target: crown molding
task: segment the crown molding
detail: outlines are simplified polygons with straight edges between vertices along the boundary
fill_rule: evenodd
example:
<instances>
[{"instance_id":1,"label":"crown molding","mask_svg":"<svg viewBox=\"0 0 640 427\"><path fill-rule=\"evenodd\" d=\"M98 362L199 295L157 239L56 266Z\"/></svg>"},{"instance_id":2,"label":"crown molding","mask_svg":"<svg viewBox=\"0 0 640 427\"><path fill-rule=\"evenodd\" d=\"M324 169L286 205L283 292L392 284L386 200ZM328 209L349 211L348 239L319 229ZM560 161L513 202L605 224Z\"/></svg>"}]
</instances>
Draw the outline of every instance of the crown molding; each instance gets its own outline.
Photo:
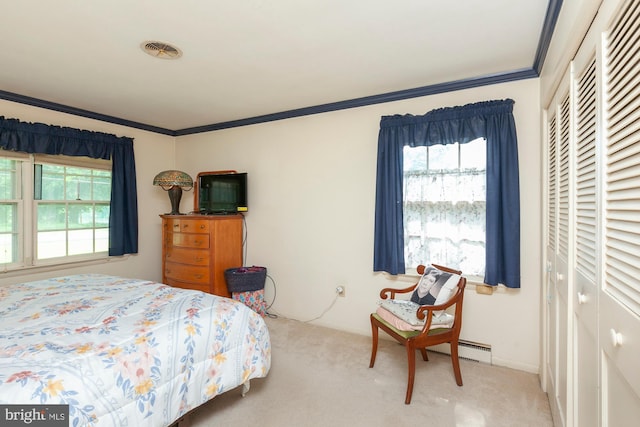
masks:
<instances>
[{"instance_id":1,"label":"crown molding","mask_svg":"<svg viewBox=\"0 0 640 427\"><path fill-rule=\"evenodd\" d=\"M540 37L536 54L534 59L533 68L539 76L542 69L546 56L561 9L563 0L549 0L542 31Z\"/></svg>"},{"instance_id":2,"label":"crown molding","mask_svg":"<svg viewBox=\"0 0 640 427\"><path fill-rule=\"evenodd\" d=\"M162 134L175 136L175 131L168 129L128 120L112 116L102 114L61 104L22 95L10 92L0 90L0 99L6 100L42 108L69 114L134 128Z\"/></svg>"},{"instance_id":3,"label":"crown molding","mask_svg":"<svg viewBox=\"0 0 640 427\"><path fill-rule=\"evenodd\" d=\"M331 103L302 108L237 120L178 130L175 132L176 136L180 136L244 126L328 112L408 99L471 88L538 77L540 75L532 68L494 74L432 85L416 88Z\"/></svg>"}]
</instances>

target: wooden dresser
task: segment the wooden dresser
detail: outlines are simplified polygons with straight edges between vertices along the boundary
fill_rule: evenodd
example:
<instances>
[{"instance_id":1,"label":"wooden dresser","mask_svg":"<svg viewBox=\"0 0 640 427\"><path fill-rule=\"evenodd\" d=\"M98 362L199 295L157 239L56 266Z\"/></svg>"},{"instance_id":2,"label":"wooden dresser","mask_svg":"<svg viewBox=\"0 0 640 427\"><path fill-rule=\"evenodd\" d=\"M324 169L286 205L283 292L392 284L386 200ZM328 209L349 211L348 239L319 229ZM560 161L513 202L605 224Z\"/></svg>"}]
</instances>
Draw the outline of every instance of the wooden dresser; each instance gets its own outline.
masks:
<instances>
[{"instance_id":1,"label":"wooden dresser","mask_svg":"<svg viewBox=\"0 0 640 427\"><path fill-rule=\"evenodd\" d=\"M224 276L224 271L229 268L242 266L242 241L243 219L242 215L223 215L219 216L197 215L162 215L162 237L163 247L162 253L163 283L178 287L199 290L218 295L230 297Z\"/></svg>"}]
</instances>

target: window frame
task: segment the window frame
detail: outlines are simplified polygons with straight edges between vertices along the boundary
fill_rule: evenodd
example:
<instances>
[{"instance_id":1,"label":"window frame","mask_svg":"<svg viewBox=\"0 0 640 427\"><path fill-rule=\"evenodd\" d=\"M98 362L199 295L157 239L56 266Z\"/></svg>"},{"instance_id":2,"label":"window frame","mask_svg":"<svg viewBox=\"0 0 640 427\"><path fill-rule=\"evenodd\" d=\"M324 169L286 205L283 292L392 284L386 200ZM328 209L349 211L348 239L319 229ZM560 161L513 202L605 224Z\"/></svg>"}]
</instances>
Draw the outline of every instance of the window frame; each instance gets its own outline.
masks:
<instances>
[{"instance_id":1,"label":"window frame","mask_svg":"<svg viewBox=\"0 0 640 427\"><path fill-rule=\"evenodd\" d=\"M26 159L28 155L20 153L6 152L0 148L0 156L14 161L20 162L16 169L15 176L16 182L14 183L15 187L15 191L12 199L0 199L3 204L10 204L16 206L15 213L17 223L16 228L11 234L15 234L16 238L17 262L7 263L0 263L5 271L8 266L18 265L25 256L24 241L25 236L24 221L25 212L24 201L22 196L25 173L24 163L22 160Z\"/></svg>"},{"instance_id":2,"label":"window frame","mask_svg":"<svg viewBox=\"0 0 640 427\"><path fill-rule=\"evenodd\" d=\"M16 260L1 265L4 272L51 267L76 263L83 263L101 260L109 260L108 247L105 251L41 259L37 259L37 241L38 237L37 224L37 210L39 201L34 199L34 173L36 164L45 164L103 170L112 173L111 161L107 160L60 155L31 154L0 149L0 157L7 158L20 162L20 173L16 173L17 185L16 199L11 199L11 203L17 203L16 215L18 224L17 231L18 256ZM111 206L111 199L106 202ZM69 231L68 224L66 230Z\"/></svg>"}]
</instances>

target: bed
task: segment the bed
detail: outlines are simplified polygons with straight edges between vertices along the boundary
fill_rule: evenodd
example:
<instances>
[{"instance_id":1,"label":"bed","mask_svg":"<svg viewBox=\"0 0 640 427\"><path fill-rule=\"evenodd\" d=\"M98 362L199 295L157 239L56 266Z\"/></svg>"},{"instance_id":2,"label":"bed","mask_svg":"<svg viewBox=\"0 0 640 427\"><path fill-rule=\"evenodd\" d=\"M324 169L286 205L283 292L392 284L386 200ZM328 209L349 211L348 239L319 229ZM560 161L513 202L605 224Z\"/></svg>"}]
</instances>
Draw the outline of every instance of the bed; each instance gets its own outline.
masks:
<instances>
[{"instance_id":1,"label":"bed","mask_svg":"<svg viewBox=\"0 0 640 427\"><path fill-rule=\"evenodd\" d=\"M240 386L246 391L251 379L265 377L270 369L271 347L269 333L263 318L238 301L201 292L181 289L153 282L105 275L89 274L69 276L0 287L0 404L69 405L69 426L169 426L196 407L222 393Z\"/></svg>"}]
</instances>

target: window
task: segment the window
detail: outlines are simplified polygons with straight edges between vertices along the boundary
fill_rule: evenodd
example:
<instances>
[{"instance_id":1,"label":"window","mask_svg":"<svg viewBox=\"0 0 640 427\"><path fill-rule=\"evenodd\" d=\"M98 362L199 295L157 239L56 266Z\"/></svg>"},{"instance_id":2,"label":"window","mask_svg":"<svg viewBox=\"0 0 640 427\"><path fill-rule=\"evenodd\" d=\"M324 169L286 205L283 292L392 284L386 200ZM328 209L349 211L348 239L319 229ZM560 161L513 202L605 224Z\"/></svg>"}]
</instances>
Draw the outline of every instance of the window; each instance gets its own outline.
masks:
<instances>
[{"instance_id":1,"label":"window","mask_svg":"<svg viewBox=\"0 0 640 427\"><path fill-rule=\"evenodd\" d=\"M486 194L486 142L482 137L466 144L455 144L412 147L405 145L403 155L403 181L405 264L410 268L427 261L457 268L470 275L483 276L485 268Z\"/></svg>"},{"instance_id":2,"label":"window","mask_svg":"<svg viewBox=\"0 0 640 427\"><path fill-rule=\"evenodd\" d=\"M0 263L9 269L88 259L107 255L109 240L109 219L111 188L110 162L86 158L61 156L31 155L18 153L2 152L0 158Z\"/></svg>"},{"instance_id":3,"label":"window","mask_svg":"<svg viewBox=\"0 0 640 427\"><path fill-rule=\"evenodd\" d=\"M485 172L485 242L483 283L494 286L502 284L510 288L520 288L520 203L517 137L513 112L514 100L504 99L433 110L421 116L407 115L382 116L378 136L373 267L374 271L383 271L393 275L406 273L406 254L403 194L404 158L404 146L425 146L462 144L458 154L463 161L467 158L486 159ZM479 138L483 138L486 156L465 155L465 147ZM449 187L452 191L461 188L462 184L456 184ZM465 274L475 274L468 270L463 270ZM471 261L468 256L462 261ZM437 262L432 258L426 261Z\"/></svg>"},{"instance_id":4,"label":"window","mask_svg":"<svg viewBox=\"0 0 640 427\"><path fill-rule=\"evenodd\" d=\"M18 196L18 185L20 173L20 162L7 158L0 158L0 249L0 263L5 264L12 263L18 260L18 255L20 251L19 240L20 235L18 227L18 213L22 208L22 204Z\"/></svg>"}]
</instances>

